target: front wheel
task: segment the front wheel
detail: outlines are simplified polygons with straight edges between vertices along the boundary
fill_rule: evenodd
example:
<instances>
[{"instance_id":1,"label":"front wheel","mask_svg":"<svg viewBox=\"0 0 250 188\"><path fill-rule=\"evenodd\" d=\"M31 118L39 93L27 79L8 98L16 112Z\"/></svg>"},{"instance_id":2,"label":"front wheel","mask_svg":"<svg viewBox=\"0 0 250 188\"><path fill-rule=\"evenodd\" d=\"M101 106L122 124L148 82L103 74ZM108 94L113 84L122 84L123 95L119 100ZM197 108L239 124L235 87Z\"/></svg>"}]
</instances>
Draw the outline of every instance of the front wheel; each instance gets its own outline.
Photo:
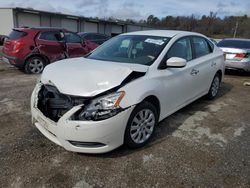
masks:
<instances>
[{"instance_id":1,"label":"front wheel","mask_svg":"<svg viewBox=\"0 0 250 188\"><path fill-rule=\"evenodd\" d=\"M214 77L208 93L207 96L208 99L214 99L217 95L220 87L221 79L220 75L217 73Z\"/></svg>"},{"instance_id":2,"label":"front wheel","mask_svg":"<svg viewBox=\"0 0 250 188\"><path fill-rule=\"evenodd\" d=\"M155 106L150 103L145 101L137 105L131 114L126 128L124 141L127 146L131 148L138 148L143 146L149 141L152 136L154 132L155 127L158 122L158 114L156 109Z\"/></svg>"},{"instance_id":3,"label":"front wheel","mask_svg":"<svg viewBox=\"0 0 250 188\"><path fill-rule=\"evenodd\" d=\"M32 57L27 60L25 64L24 71L25 69L25 73L32 74L38 74L42 72L46 64L43 58L36 56L34 57Z\"/></svg>"}]
</instances>

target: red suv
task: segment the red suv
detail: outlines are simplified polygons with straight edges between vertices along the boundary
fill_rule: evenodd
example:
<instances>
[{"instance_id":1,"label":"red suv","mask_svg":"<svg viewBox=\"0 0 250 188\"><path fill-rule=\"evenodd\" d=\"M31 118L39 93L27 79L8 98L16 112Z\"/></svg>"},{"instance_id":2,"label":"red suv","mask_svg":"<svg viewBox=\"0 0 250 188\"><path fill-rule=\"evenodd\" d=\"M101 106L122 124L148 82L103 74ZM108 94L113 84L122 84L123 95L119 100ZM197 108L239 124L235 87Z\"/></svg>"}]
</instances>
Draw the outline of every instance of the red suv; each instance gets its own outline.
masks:
<instances>
[{"instance_id":1,"label":"red suv","mask_svg":"<svg viewBox=\"0 0 250 188\"><path fill-rule=\"evenodd\" d=\"M46 65L52 62L63 59L68 58L79 57L84 55L95 49L98 45L94 43L87 40L83 41L80 36L73 32L69 31L65 29L57 28L17 28L12 31L4 43L3 52L3 60L23 70L27 73L41 73Z\"/></svg>"}]
</instances>

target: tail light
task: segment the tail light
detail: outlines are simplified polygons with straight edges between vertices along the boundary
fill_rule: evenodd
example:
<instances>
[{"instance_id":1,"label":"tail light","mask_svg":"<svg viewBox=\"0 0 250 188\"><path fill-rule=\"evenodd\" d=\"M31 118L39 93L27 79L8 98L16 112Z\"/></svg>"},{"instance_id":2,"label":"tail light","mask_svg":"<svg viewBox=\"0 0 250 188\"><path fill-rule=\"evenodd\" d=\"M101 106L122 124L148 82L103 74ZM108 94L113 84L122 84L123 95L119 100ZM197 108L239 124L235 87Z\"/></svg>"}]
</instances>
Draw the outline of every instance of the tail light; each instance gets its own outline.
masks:
<instances>
[{"instance_id":1,"label":"tail light","mask_svg":"<svg viewBox=\"0 0 250 188\"><path fill-rule=\"evenodd\" d=\"M13 47L13 51L19 51L22 45L23 44L19 42L15 42Z\"/></svg>"},{"instance_id":2,"label":"tail light","mask_svg":"<svg viewBox=\"0 0 250 188\"><path fill-rule=\"evenodd\" d=\"M234 58L234 59L238 60L242 60L244 58L248 57L248 54L246 53L237 53Z\"/></svg>"},{"instance_id":3,"label":"tail light","mask_svg":"<svg viewBox=\"0 0 250 188\"><path fill-rule=\"evenodd\" d=\"M223 53L224 59L225 62L226 60L226 53Z\"/></svg>"}]
</instances>

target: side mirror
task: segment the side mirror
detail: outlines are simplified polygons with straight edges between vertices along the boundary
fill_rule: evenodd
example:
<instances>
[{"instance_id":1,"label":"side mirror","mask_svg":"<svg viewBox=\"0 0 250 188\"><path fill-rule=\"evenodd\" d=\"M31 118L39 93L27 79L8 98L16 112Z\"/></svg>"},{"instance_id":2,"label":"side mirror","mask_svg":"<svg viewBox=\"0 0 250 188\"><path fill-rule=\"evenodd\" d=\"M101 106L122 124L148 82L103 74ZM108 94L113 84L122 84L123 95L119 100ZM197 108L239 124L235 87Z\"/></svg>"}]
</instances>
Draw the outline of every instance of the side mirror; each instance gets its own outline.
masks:
<instances>
[{"instance_id":1,"label":"side mirror","mask_svg":"<svg viewBox=\"0 0 250 188\"><path fill-rule=\"evenodd\" d=\"M169 58L166 62L166 66L172 68L182 68L186 66L187 61L185 59L177 57L173 57Z\"/></svg>"},{"instance_id":2,"label":"side mirror","mask_svg":"<svg viewBox=\"0 0 250 188\"><path fill-rule=\"evenodd\" d=\"M63 41L64 37L64 34L60 32L60 34L55 34L56 39L59 41Z\"/></svg>"},{"instance_id":3,"label":"side mirror","mask_svg":"<svg viewBox=\"0 0 250 188\"><path fill-rule=\"evenodd\" d=\"M85 40L83 38L82 40L82 46L85 47L87 45Z\"/></svg>"}]
</instances>

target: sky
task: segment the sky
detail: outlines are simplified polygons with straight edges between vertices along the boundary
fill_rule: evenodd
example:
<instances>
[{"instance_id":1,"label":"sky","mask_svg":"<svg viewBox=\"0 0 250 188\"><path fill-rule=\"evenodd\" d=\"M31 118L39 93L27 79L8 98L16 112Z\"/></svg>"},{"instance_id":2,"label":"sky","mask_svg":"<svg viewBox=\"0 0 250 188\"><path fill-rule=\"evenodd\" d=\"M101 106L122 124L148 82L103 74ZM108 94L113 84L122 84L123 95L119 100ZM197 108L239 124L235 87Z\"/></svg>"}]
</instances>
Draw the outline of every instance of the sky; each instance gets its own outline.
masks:
<instances>
[{"instance_id":1,"label":"sky","mask_svg":"<svg viewBox=\"0 0 250 188\"><path fill-rule=\"evenodd\" d=\"M113 17L119 19L132 19L134 20L147 19L148 16L152 14L160 18L167 16L188 16L192 14L200 18L203 15L209 15L209 11L217 12L217 16L221 17L233 15L236 16L247 14L250 17L250 0L222 0L168 0L62 0L4 0L0 0L0 7L16 7L31 8L39 10L49 11L56 12L60 12L66 14L76 15L88 17L95 17L104 18Z\"/></svg>"}]
</instances>

